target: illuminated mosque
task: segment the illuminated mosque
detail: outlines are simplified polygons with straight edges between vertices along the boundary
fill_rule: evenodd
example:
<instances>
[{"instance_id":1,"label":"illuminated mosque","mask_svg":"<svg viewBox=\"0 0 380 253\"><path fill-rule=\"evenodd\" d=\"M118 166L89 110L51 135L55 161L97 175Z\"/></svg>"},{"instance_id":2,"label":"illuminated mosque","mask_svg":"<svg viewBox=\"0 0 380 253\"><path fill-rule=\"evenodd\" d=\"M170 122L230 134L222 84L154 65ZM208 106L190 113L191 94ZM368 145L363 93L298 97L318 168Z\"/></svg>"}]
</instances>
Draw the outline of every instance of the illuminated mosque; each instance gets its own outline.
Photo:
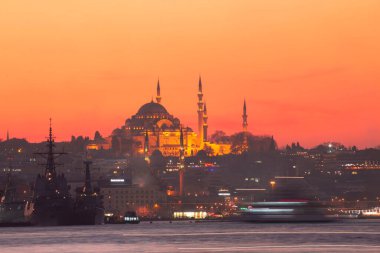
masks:
<instances>
[{"instance_id":1,"label":"illuminated mosque","mask_svg":"<svg viewBox=\"0 0 380 253\"><path fill-rule=\"evenodd\" d=\"M123 138L133 141L132 153L150 156L153 152L157 150L161 152L163 156L179 156L182 148L184 156L189 156L196 155L198 151L206 149L211 150L211 155L222 155L231 153L231 144L227 143L213 143L208 140L208 117L206 104L203 99L202 82L201 77L199 77L198 90L197 114L198 118L197 132L182 124L179 119L170 114L162 104L161 90L159 80L157 83L157 91L155 101L148 102L140 107L136 114L127 119L124 125L113 131L112 135L101 142L93 142L86 148L95 150L104 149L108 149L112 146L121 144ZM244 102L243 125L243 130L247 132L247 120L245 102Z\"/></svg>"}]
</instances>

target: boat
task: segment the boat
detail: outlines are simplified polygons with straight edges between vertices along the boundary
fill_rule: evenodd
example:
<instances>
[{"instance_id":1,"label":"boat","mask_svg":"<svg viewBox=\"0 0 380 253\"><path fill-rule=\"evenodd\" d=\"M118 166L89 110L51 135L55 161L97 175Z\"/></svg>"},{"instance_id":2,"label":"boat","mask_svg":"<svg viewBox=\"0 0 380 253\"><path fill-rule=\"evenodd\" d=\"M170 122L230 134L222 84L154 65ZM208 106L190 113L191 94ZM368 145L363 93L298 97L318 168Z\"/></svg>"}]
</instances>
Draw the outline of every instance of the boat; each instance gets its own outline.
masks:
<instances>
[{"instance_id":1,"label":"boat","mask_svg":"<svg viewBox=\"0 0 380 253\"><path fill-rule=\"evenodd\" d=\"M258 222L326 222L335 220L332 216L327 215L328 207L314 197L316 194L302 177L289 177L276 177L276 181L272 181L272 188L270 193L267 197L268 201L245 203L238 205L238 209L234 217L239 220L243 221Z\"/></svg>"},{"instance_id":2,"label":"boat","mask_svg":"<svg viewBox=\"0 0 380 253\"><path fill-rule=\"evenodd\" d=\"M140 223L140 219L136 213L135 211L128 211L123 215L119 215L116 213L106 213L104 217L104 222L108 224L138 224Z\"/></svg>"},{"instance_id":3,"label":"boat","mask_svg":"<svg viewBox=\"0 0 380 253\"><path fill-rule=\"evenodd\" d=\"M137 212L131 211L127 211L129 212L126 212L124 216L124 220L126 224L139 224L140 222L140 220L136 213Z\"/></svg>"},{"instance_id":4,"label":"boat","mask_svg":"<svg viewBox=\"0 0 380 253\"><path fill-rule=\"evenodd\" d=\"M61 155L66 154L62 152L60 153L54 152L54 141L52 133L51 120L50 123L49 136L47 142L47 152L35 153L46 158L45 171L44 175L38 175L35 182L33 192L32 200L26 203L25 212L26 219L33 225L42 226L70 225L74 224L72 222L74 202L69 192L69 187L66 179L63 173L59 175L56 171L56 166L55 159Z\"/></svg>"},{"instance_id":5,"label":"boat","mask_svg":"<svg viewBox=\"0 0 380 253\"><path fill-rule=\"evenodd\" d=\"M259 222L322 222L333 221L332 217L326 215L326 209L321 203L305 200L286 200L282 201L258 202L251 203L246 206L241 206L240 205L237 218L242 221Z\"/></svg>"},{"instance_id":6,"label":"boat","mask_svg":"<svg viewBox=\"0 0 380 253\"><path fill-rule=\"evenodd\" d=\"M90 167L91 161L88 160L84 162L85 166L85 183L83 187L78 189L77 194L74 205L73 221L72 221L74 225L99 225L104 223L104 210L101 197L98 192L94 191L91 184Z\"/></svg>"},{"instance_id":7,"label":"boat","mask_svg":"<svg viewBox=\"0 0 380 253\"><path fill-rule=\"evenodd\" d=\"M15 196L15 192L16 188L13 185L10 173L8 173L7 182L5 186L4 193L1 199L0 204L0 226L27 226L31 224L26 220L24 213L25 206L25 202L16 200Z\"/></svg>"},{"instance_id":8,"label":"boat","mask_svg":"<svg viewBox=\"0 0 380 253\"><path fill-rule=\"evenodd\" d=\"M373 208L369 210L364 210L360 211L358 215L357 216L358 219L380 219L380 209L378 206L377 208Z\"/></svg>"}]
</instances>

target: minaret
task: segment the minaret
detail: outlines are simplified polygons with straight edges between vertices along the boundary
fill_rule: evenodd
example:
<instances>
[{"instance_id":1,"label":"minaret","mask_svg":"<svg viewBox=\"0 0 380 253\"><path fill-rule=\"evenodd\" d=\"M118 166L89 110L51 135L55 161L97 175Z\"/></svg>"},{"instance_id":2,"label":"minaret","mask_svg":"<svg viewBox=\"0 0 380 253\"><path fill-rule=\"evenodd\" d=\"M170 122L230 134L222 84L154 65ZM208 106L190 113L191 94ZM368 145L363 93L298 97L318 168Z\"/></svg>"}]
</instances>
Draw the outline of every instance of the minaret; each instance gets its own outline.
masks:
<instances>
[{"instance_id":1,"label":"minaret","mask_svg":"<svg viewBox=\"0 0 380 253\"><path fill-rule=\"evenodd\" d=\"M247 120L247 116L248 118L246 108L246 102L244 98L243 113L242 117L243 119L243 132L247 132L248 125Z\"/></svg>"},{"instance_id":2,"label":"minaret","mask_svg":"<svg viewBox=\"0 0 380 253\"><path fill-rule=\"evenodd\" d=\"M9 141L10 139L9 134L9 130L7 130L7 139L5 140Z\"/></svg>"},{"instance_id":3,"label":"minaret","mask_svg":"<svg viewBox=\"0 0 380 253\"><path fill-rule=\"evenodd\" d=\"M90 166L93 163L89 160L85 160L84 163L86 167L85 168L85 184L83 189L83 193L88 194L92 194L93 192L91 183Z\"/></svg>"},{"instance_id":4,"label":"minaret","mask_svg":"<svg viewBox=\"0 0 380 253\"><path fill-rule=\"evenodd\" d=\"M248 127L247 118L246 103L246 102L244 98L243 113L242 117L243 119L243 137L242 152L243 153L247 152L248 150L248 139L247 135L248 131L247 129Z\"/></svg>"},{"instance_id":5,"label":"minaret","mask_svg":"<svg viewBox=\"0 0 380 253\"><path fill-rule=\"evenodd\" d=\"M144 148L144 158L148 163L149 161L149 138L147 129L145 133Z\"/></svg>"},{"instance_id":6,"label":"minaret","mask_svg":"<svg viewBox=\"0 0 380 253\"><path fill-rule=\"evenodd\" d=\"M276 144L274 138L274 137L272 134L270 146L270 151L275 151L276 149Z\"/></svg>"},{"instance_id":7,"label":"minaret","mask_svg":"<svg viewBox=\"0 0 380 253\"><path fill-rule=\"evenodd\" d=\"M207 142L207 132L208 128L207 119L208 121L207 110L206 103L204 103L203 114L203 142Z\"/></svg>"},{"instance_id":8,"label":"minaret","mask_svg":"<svg viewBox=\"0 0 380 253\"><path fill-rule=\"evenodd\" d=\"M203 99L202 84L201 77L199 77L198 92L198 137L200 147L203 141L203 108Z\"/></svg>"},{"instance_id":9,"label":"minaret","mask_svg":"<svg viewBox=\"0 0 380 253\"><path fill-rule=\"evenodd\" d=\"M160 83L158 78L157 87L156 102L160 104L161 103L161 99L162 99L160 95Z\"/></svg>"},{"instance_id":10,"label":"minaret","mask_svg":"<svg viewBox=\"0 0 380 253\"><path fill-rule=\"evenodd\" d=\"M184 147L184 142L183 131L181 127L180 132L180 148L179 165L179 196L183 196L183 184L185 165Z\"/></svg>"}]
</instances>

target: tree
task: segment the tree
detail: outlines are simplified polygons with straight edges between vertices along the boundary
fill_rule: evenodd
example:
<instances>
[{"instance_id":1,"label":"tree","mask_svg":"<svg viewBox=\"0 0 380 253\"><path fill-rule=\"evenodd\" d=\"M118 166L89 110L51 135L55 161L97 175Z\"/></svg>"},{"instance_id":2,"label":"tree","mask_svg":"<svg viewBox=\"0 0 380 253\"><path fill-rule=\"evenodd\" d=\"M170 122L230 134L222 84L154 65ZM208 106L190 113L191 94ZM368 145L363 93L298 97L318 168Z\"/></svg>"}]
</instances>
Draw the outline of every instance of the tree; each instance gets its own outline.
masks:
<instances>
[{"instance_id":1,"label":"tree","mask_svg":"<svg viewBox=\"0 0 380 253\"><path fill-rule=\"evenodd\" d=\"M134 143L133 139L129 138L121 138L121 153L124 154L132 154L133 150L133 147Z\"/></svg>"},{"instance_id":2,"label":"tree","mask_svg":"<svg viewBox=\"0 0 380 253\"><path fill-rule=\"evenodd\" d=\"M225 132L220 130L215 131L211 136L210 139L211 142L218 143L226 143L230 141L230 137L228 136L227 136Z\"/></svg>"},{"instance_id":3,"label":"tree","mask_svg":"<svg viewBox=\"0 0 380 253\"><path fill-rule=\"evenodd\" d=\"M155 175L159 175L161 171L164 171L166 164L165 158L159 150L155 150L152 153L151 157L150 155L150 167L152 168L153 172Z\"/></svg>"},{"instance_id":4,"label":"tree","mask_svg":"<svg viewBox=\"0 0 380 253\"><path fill-rule=\"evenodd\" d=\"M121 143L118 137L116 136L112 136L111 145L112 150L114 153L119 154L121 153Z\"/></svg>"},{"instance_id":5,"label":"tree","mask_svg":"<svg viewBox=\"0 0 380 253\"><path fill-rule=\"evenodd\" d=\"M248 145L248 150L251 146L252 148L253 140L253 135L249 133L243 132L232 134L230 138L231 142L231 153L236 154L241 154L243 151L243 147L245 144L245 137Z\"/></svg>"},{"instance_id":6,"label":"tree","mask_svg":"<svg viewBox=\"0 0 380 253\"><path fill-rule=\"evenodd\" d=\"M213 148L210 146L206 144L205 144L203 149L205 152L207 156L213 156L214 152Z\"/></svg>"}]
</instances>

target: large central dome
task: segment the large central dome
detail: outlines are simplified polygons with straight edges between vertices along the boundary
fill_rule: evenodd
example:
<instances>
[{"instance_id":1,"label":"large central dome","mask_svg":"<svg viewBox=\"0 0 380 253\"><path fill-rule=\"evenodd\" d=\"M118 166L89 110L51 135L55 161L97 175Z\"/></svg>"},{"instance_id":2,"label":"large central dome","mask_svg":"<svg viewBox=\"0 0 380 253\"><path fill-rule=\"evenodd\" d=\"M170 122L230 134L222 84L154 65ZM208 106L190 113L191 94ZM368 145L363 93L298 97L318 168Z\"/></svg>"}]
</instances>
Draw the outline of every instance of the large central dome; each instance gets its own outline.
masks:
<instances>
[{"instance_id":1,"label":"large central dome","mask_svg":"<svg viewBox=\"0 0 380 253\"><path fill-rule=\"evenodd\" d=\"M167 110L161 104L157 103L156 103L152 101L152 102L144 104L145 105L141 106L137 113L137 115L143 115L160 114L168 114Z\"/></svg>"}]
</instances>

